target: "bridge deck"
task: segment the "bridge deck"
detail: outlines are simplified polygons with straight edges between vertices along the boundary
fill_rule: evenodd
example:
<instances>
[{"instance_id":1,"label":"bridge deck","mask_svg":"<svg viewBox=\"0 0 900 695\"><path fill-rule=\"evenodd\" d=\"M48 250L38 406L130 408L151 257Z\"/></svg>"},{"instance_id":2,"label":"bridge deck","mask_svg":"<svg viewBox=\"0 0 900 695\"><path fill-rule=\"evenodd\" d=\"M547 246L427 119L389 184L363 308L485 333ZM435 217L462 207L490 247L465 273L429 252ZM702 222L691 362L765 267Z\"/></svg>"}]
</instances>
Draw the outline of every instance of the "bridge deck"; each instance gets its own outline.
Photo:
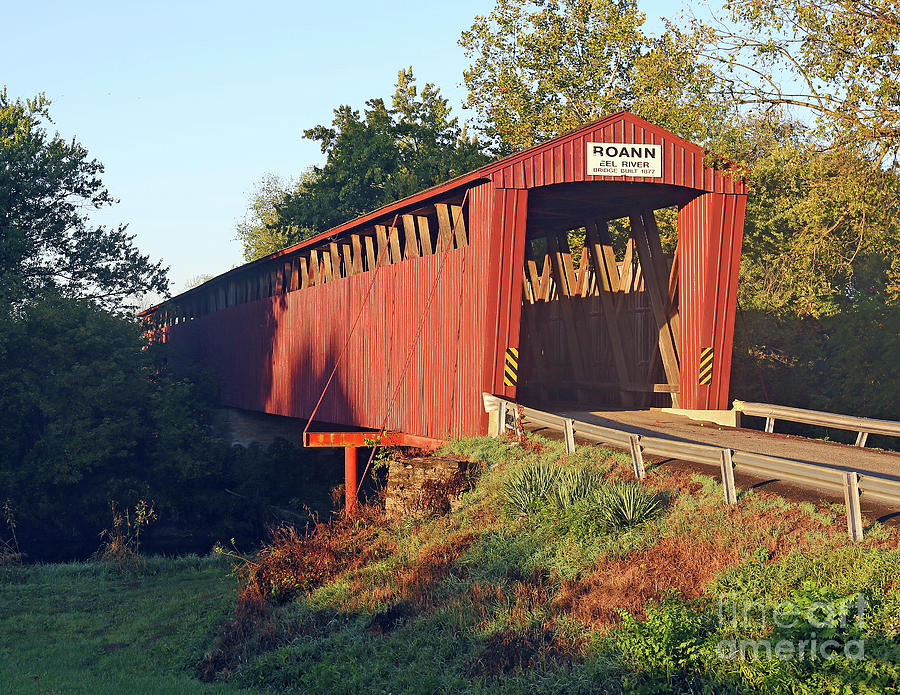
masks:
<instances>
[{"instance_id":1,"label":"bridge deck","mask_svg":"<svg viewBox=\"0 0 900 695\"><path fill-rule=\"evenodd\" d=\"M682 416L653 410L630 411L616 410L587 412L578 410L556 409L557 413L573 419L639 434L681 441L695 442L774 456L802 462L829 466L837 469L866 471L900 480L900 453L883 451L777 433L771 434L744 428L735 428L692 420Z\"/></svg>"}]
</instances>

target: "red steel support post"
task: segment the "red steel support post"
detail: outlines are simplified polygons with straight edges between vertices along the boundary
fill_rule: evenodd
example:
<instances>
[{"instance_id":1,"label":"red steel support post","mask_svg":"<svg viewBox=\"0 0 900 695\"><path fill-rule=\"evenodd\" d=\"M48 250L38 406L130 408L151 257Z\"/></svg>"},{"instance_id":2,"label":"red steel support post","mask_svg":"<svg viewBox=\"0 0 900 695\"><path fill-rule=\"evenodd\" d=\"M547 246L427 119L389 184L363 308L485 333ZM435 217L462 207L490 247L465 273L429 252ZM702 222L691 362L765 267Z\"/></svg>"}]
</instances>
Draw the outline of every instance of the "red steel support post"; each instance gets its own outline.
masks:
<instances>
[{"instance_id":1,"label":"red steel support post","mask_svg":"<svg viewBox=\"0 0 900 695\"><path fill-rule=\"evenodd\" d=\"M358 477L357 470L357 448L352 446L347 446L345 449L345 510L347 514L351 514L356 510Z\"/></svg>"}]
</instances>

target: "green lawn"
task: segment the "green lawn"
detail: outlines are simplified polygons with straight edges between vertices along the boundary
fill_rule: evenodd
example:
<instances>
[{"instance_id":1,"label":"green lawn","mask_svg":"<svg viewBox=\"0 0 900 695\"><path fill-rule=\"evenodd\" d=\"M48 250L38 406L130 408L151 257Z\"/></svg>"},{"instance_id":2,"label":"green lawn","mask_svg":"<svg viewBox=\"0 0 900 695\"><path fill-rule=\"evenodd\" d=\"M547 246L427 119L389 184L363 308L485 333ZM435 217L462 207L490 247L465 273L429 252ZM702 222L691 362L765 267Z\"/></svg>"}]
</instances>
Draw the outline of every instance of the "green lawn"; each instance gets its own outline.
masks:
<instances>
[{"instance_id":1,"label":"green lawn","mask_svg":"<svg viewBox=\"0 0 900 695\"><path fill-rule=\"evenodd\" d=\"M172 560L152 558L140 573L120 572L108 564L76 563L0 569L0 692L9 695L16 693L165 694L253 692L225 684L204 684L195 677L194 670L234 605L235 584L227 563L218 558L183 558Z\"/></svg>"}]
</instances>

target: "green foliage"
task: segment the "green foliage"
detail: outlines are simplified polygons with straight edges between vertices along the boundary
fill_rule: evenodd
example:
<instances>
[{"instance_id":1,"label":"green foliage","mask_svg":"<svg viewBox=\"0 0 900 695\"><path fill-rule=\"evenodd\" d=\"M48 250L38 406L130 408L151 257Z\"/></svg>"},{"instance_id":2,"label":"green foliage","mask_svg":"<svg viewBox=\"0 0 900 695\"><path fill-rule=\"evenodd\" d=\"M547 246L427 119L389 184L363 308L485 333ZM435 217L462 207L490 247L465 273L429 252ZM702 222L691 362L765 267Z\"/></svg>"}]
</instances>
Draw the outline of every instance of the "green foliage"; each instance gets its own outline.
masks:
<instances>
[{"instance_id":1,"label":"green foliage","mask_svg":"<svg viewBox=\"0 0 900 695\"><path fill-rule=\"evenodd\" d=\"M751 186L745 227L734 353L732 394L738 398L876 417L894 418L900 373L894 356L900 331L898 307L900 229L897 214L900 204L900 172L894 167L880 167L873 158L842 147L829 147L809 139L809 132L797 124L761 119L748 122L745 141L734 144L734 157L748 166Z\"/></svg>"},{"instance_id":2,"label":"green foliage","mask_svg":"<svg viewBox=\"0 0 900 695\"><path fill-rule=\"evenodd\" d=\"M831 146L811 138L808 130L798 124L765 118L748 120L740 141L729 144L730 155L749 169L748 181L751 187L746 217L739 301L744 308L801 316L829 315L871 303L896 302L897 269L893 267L900 237L897 213L900 208L900 169L884 166L857 150Z\"/></svg>"},{"instance_id":3,"label":"green foliage","mask_svg":"<svg viewBox=\"0 0 900 695\"><path fill-rule=\"evenodd\" d=\"M307 171L298 182L282 181L277 175L268 174L255 184L254 189L250 196L248 208L244 216L236 225L236 240L241 242L244 260L248 262L281 250L314 234L314 230L298 228L294 225L284 226L280 221L276 207L289 195L302 192L305 183L312 178Z\"/></svg>"},{"instance_id":4,"label":"green foliage","mask_svg":"<svg viewBox=\"0 0 900 695\"><path fill-rule=\"evenodd\" d=\"M900 307L867 303L832 316L798 318L788 315L775 316L763 311L739 311L736 324L732 392L736 397L750 401L770 402L825 411L888 419L895 418L897 413L896 395L900 390L900 364L896 358L900 351ZM891 445L890 438L884 438L881 446Z\"/></svg>"},{"instance_id":5,"label":"green foliage","mask_svg":"<svg viewBox=\"0 0 900 695\"><path fill-rule=\"evenodd\" d=\"M597 521L600 527L609 532L619 532L637 528L651 520L662 511L661 505L658 497L637 483L619 482L604 487L597 497Z\"/></svg>"},{"instance_id":6,"label":"green foliage","mask_svg":"<svg viewBox=\"0 0 900 695\"><path fill-rule=\"evenodd\" d=\"M507 510L513 513L529 514L536 511L548 502L548 496L554 493L560 477L560 470L556 467L540 464L525 467L518 471L516 475L504 485L501 491L501 500Z\"/></svg>"},{"instance_id":7,"label":"green foliage","mask_svg":"<svg viewBox=\"0 0 900 695\"><path fill-rule=\"evenodd\" d=\"M17 508L16 531L22 551L35 559L85 557L96 549L97 534L106 527L110 500L131 508L141 499L153 499L162 522L152 529L147 539L156 550L192 549L207 550L217 537L260 535L266 522L306 490L314 477L328 474L294 464L305 456L286 444L269 449L232 447L215 436L210 415L216 389L201 375L192 380L168 370L166 346L146 346L139 323L99 309L88 301L45 297L24 304L15 315L0 316L0 411L17 415L0 419L0 491Z\"/></svg>"},{"instance_id":8,"label":"green foliage","mask_svg":"<svg viewBox=\"0 0 900 695\"><path fill-rule=\"evenodd\" d=\"M644 693L666 693L676 691L689 685L693 679L687 674L696 669L702 668L704 662L715 654L715 642L711 642L710 637L715 627L714 617L710 614L694 610L686 603L676 598L671 598L660 603L651 603L646 608L646 620L641 620L623 611L620 630L615 633L615 646L627 664L642 674L638 678L628 678L626 691ZM632 690L627 686L637 686Z\"/></svg>"},{"instance_id":9,"label":"green foliage","mask_svg":"<svg viewBox=\"0 0 900 695\"><path fill-rule=\"evenodd\" d=\"M858 615L857 606L862 605L869 609L865 597L860 591L845 595L820 585L816 581L808 580L803 582L799 588L794 590L789 598L781 607L793 619L784 621L784 625L777 626L772 635L772 640L785 639L796 640L805 639L834 640L842 647L847 640L858 639L864 635L865 618Z\"/></svg>"},{"instance_id":10,"label":"green foliage","mask_svg":"<svg viewBox=\"0 0 900 695\"><path fill-rule=\"evenodd\" d=\"M472 62L463 75L469 92L467 105L477 110L482 131L502 150L510 151L527 147L624 108L688 138L706 141L733 110L729 103L715 98L711 90L712 75L697 59L701 46L695 37L672 26L655 40L641 30L645 19L634 0L554 0L548 3L531 0L498 0L489 15L476 17L472 27L459 40Z\"/></svg>"},{"instance_id":11,"label":"green foliage","mask_svg":"<svg viewBox=\"0 0 900 695\"><path fill-rule=\"evenodd\" d=\"M866 2L847 0L740 0L730 0L725 5L730 23L721 19L712 27L706 27L711 45L706 54L712 65L717 65L729 96L746 104L793 108L813 115L824 137L837 143L877 153L877 160L900 151L900 56L896 49L900 34L900 15L894 0L873 0Z\"/></svg>"},{"instance_id":12,"label":"green foliage","mask_svg":"<svg viewBox=\"0 0 900 695\"><path fill-rule=\"evenodd\" d=\"M895 691L898 673L896 652L885 651L881 639L868 639L865 658L855 659L844 657L842 645L837 648L836 658L829 660L794 657L785 659L747 652L747 658L723 658L732 639L762 639L763 643L793 645L795 649L807 649L811 639L822 641L836 637L839 645L851 633L858 632L849 620L850 629L841 628L839 616L833 628L818 627L829 620L833 596L811 582L794 593L798 606L824 611L818 604L825 601L827 616L812 617L813 623L800 619L797 627L786 630L755 632L725 630L714 612L673 598L648 607L645 622L624 613L621 629L612 635L611 649L620 655L632 672L623 678L624 692L647 694L678 692L731 693L762 692L788 695L826 693L878 693Z\"/></svg>"},{"instance_id":13,"label":"green foliage","mask_svg":"<svg viewBox=\"0 0 900 695\"><path fill-rule=\"evenodd\" d=\"M305 131L303 137L320 142L322 151L327 157L325 165L308 170L299 186L275 204L276 221L265 226L274 229L284 229L289 243L299 241L297 234L318 233L377 208L485 164L489 159L475 139L469 137L451 113L448 103L433 84L427 84L419 92L411 68L400 72L390 108L379 98L368 100L363 114L346 105L336 108L331 128L321 125Z\"/></svg>"},{"instance_id":14,"label":"green foliage","mask_svg":"<svg viewBox=\"0 0 900 695\"><path fill-rule=\"evenodd\" d=\"M789 552L773 563L755 558L726 571L711 589L713 593L721 595L734 594L751 601L769 600L773 602L788 599L793 591L808 582L814 582L823 589L841 596L862 592L872 604L880 605L886 599L894 577L900 570L900 553L896 549L883 550L873 547L843 545L835 548L824 547L816 552L803 553L796 551Z\"/></svg>"},{"instance_id":15,"label":"green foliage","mask_svg":"<svg viewBox=\"0 0 900 695\"><path fill-rule=\"evenodd\" d=\"M549 501L556 507L563 510L569 509L580 501L589 497L600 493L602 482L602 476L583 469L565 469L560 471L555 485L550 492Z\"/></svg>"},{"instance_id":16,"label":"green foliage","mask_svg":"<svg viewBox=\"0 0 900 695\"><path fill-rule=\"evenodd\" d=\"M480 541L466 557L477 576L522 576L551 571L560 577L575 578L587 571L600 556L626 554L646 543L639 530L662 511L657 497L635 484L623 483L605 484L601 473L594 467L573 468L539 460L530 462L512 472L496 493L499 503L508 515L520 520L521 526L496 536L488 535Z\"/></svg>"},{"instance_id":17,"label":"green foliage","mask_svg":"<svg viewBox=\"0 0 900 695\"><path fill-rule=\"evenodd\" d=\"M136 435L144 430L140 408L149 402L153 388L143 369L149 365L149 356L142 351L141 328L137 323L100 311L86 301L49 298L30 303L15 317L6 317L0 331L0 350L4 355L0 377L3 412L18 413L17 418L5 418L0 424L3 487L8 490L26 491L33 504L39 504L47 489L55 485L77 483L100 468L113 466L139 445Z\"/></svg>"},{"instance_id":18,"label":"green foliage","mask_svg":"<svg viewBox=\"0 0 900 695\"><path fill-rule=\"evenodd\" d=\"M553 509L553 513L564 512L578 508L572 519L583 535L588 528L603 532L619 532L639 527L659 514L661 509L659 498L636 483L619 482L604 485L602 476L585 470L564 469L544 464L523 466L500 490L501 504L512 514L533 514L545 508Z\"/></svg>"},{"instance_id":19,"label":"green foliage","mask_svg":"<svg viewBox=\"0 0 900 695\"><path fill-rule=\"evenodd\" d=\"M113 228L91 226L88 215L115 202L101 182L103 167L97 160L88 159L87 151L75 141L67 142L59 135L49 136L44 125L50 121L49 102L43 94L25 101L8 99L6 89L0 89L0 310L46 291L70 297L88 298L107 308L118 308L149 292L164 293L167 289L166 269L138 251L124 225Z\"/></svg>"}]
</instances>

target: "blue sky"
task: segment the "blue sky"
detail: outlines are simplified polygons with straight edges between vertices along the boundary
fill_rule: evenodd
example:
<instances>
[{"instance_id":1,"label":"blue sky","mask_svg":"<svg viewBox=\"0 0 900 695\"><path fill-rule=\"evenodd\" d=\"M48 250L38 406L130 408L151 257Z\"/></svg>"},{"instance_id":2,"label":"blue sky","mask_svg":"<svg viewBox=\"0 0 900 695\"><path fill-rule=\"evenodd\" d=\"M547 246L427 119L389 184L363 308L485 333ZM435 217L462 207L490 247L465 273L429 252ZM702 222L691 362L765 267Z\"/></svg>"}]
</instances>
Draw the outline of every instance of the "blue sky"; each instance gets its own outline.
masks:
<instances>
[{"instance_id":1,"label":"blue sky","mask_svg":"<svg viewBox=\"0 0 900 695\"><path fill-rule=\"evenodd\" d=\"M301 140L301 130L332 120L332 109L343 102L359 108L370 96L390 97L399 68L412 65L420 83L436 82L462 119L471 115L459 109L465 93L460 84L467 61L457 41L476 15L491 11L493 0L459 0L453 3L339 0L328 2L117 2L7 2L2 7L4 34L0 79L12 99L46 92L57 131L67 139L74 137L106 166L105 183L120 203L97 219L105 223L127 222L141 250L171 265L172 292L180 292L191 278L201 274L218 274L241 262L240 247L233 239L235 222L243 215L252 186L268 171L290 177L323 159L316 143ZM650 30L657 26L660 13L675 14L677 3L643 2Z\"/></svg>"}]
</instances>

